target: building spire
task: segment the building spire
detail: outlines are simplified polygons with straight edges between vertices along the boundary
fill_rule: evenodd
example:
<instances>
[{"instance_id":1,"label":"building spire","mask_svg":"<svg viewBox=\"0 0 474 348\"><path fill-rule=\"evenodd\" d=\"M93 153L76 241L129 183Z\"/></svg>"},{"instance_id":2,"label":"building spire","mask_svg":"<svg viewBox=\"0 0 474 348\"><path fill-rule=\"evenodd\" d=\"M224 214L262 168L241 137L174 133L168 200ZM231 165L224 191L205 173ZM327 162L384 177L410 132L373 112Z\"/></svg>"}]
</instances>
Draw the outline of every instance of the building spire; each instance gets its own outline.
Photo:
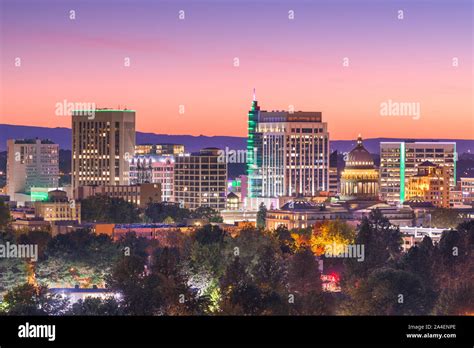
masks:
<instances>
[{"instance_id":1,"label":"building spire","mask_svg":"<svg viewBox=\"0 0 474 348\"><path fill-rule=\"evenodd\" d=\"M256 101L256 90L257 89L253 88L253 101Z\"/></svg>"},{"instance_id":2,"label":"building spire","mask_svg":"<svg viewBox=\"0 0 474 348\"><path fill-rule=\"evenodd\" d=\"M357 144L360 146L362 143L362 138L360 132L358 135Z\"/></svg>"}]
</instances>

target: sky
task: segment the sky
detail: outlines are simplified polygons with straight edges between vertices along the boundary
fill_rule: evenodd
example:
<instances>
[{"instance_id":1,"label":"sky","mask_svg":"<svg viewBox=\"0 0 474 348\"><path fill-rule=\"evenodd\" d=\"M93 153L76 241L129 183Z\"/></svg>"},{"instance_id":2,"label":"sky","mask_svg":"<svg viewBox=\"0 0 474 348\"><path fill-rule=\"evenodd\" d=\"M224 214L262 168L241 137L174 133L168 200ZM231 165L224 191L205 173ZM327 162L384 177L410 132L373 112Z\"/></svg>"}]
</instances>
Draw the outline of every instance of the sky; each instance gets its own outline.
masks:
<instances>
[{"instance_id":1,"label":"sky","mask_svg":"<svg viewBox=\"0 0 474 348\"><path fill-rule=\"evenodd\" d=\"M56 114L57 103L94 103L99 107L125 107L136 110L136 131L173 134L246 136L247 130L247 114L251 104L253 87L262 110L284 110L321 111L332 139L354 139L360 132L364 138L385 137L474 139L473 86L473 6L471 0L386 0L276 1L264 0L214 1L194 0L153 1L141 0L0 0L0 123L54 127L71 127L71 117ZM414 106L402 112L396 108L404 105ZM389 107L389 114L380 111L384 105ZM75 19L71 19L71 10L75 11Z\"/></svg>"}]
</instances>

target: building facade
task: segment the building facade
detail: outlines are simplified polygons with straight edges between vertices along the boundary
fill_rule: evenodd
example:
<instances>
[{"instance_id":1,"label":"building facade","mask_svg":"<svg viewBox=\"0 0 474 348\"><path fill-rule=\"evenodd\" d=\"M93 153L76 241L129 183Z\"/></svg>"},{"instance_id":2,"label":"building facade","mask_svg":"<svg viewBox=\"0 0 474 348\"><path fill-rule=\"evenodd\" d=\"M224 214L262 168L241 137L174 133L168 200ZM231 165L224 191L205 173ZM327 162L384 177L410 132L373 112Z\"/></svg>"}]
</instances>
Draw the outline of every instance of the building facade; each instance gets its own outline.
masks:
<instances>
[{"instance_id":1,"label":"building facade","mask_svg":"<svg viewBox=\"0 0 474 348\"><path fill-rule=\"evenodd\" d=\"M417 167L425 161L429 161L437 165L447 167L449 175L449 186L454 188L456 181L456 142L380 142L380 198L388 202L401 203L406 199L406 182L408 178L417 174Z\"/></svg>"},{"instance_id":2,"label":"building facade","mask_svg":"<svg viewBox=\"0 0 474 348\"><path fill-rule=\"evenodd\" d=\"M258 120L253 135L255 159L249 182L250 197L305 196L313 196L320 191L328 191L330 186L329 177L329 135L326 122L322 122L321 112L297 112L275 111L270 112L257 110Z\"/></svg>"},{"instance_id":3,"label":"building facade","mask_svg":"<svg viewBox=\"0 0 474 348\"><path fill-rule=\"evenodd\" d=\"M161 185L157 183L142 183L144 184L130 185L120 185L80 186L77 190L77 199L85 199L92 196L99 195L105 195L114 198L122 199L128 202L136 205L141 208L145 208L150 203L158 203L162 202L161 195Z\"/></svg>"},{"instance_id":4,"label":"building facade","mask_svg":"<svg viewBox=\"0 0 474 348\"><path fill-rule=\"evenodd\" d=\"M474 201L474 178L463 177L461 178L460 179L460 189L462 193L462 200L463 204L472 205Z\"/></svg>"},{"instance_id":5,"label":"building facade","mask_svg":"<svg viewBox=\"0 0 474 348\"><path fill-rule=\"evenodd\" d=\"M183 207L190 209L195 209L201 206L210 207L217 210L224 210L226 206L227 172L227 162L219 160L220 156L219 149L213 148L206 148L198 152L190 154L181 154L175 158L174 181L174 191L175 201Z\"/></svg>"},{"instance_id":6,"label":"building facade","mask_svg":"<svg viewBox=\"0 0 474 348\"><path fill-rule=\"evenodd\" d=\"M174 156L142 155L135 155L130 161L130 182L132 185L146 183L158 183L161 185L162 193L162 201L173 202L174 200L174 167L175 161Z\"/></svg>"},{"instance_id":7,"label":"building facade","mask_svg":"<svg viewBox=\"0 0 474 348\"><path fill-rule=\"evenodd\" d=\"M34 204L36 217L44 219L44 221L74 221L81 222L81 203L73 200L69 200L65 191L57 190L48 192L48 199L45 201L36 201Z\"/></svg>"},{"instance_id":8,"label":"building facade","mask_svg":"<svg viewBox=\"0 0 474 348\"><path fill-rule=\"evenodd\" d=\"M49 140L32 139L22 140L8 139L7 143L7 192L11 200L17 200L17 196L23 196L31 194L31 188L57 188L59 181L59 145Z\"/></svg>"},{"instance_id":9,"label":"building facade","mask_svg":"<svg viewBox=\"0 0 474 348\"><path fill-rule=\"evenodd\" d=\"M351 219L351 215L348 210L340 206L327 206L323 204L319 204L314 202L306 201L302 199L295 199L297 200L287 202L279 210L268 210L266 218L266 228L272 230L276 229L280 226L284 226L290 230L295 228L300 229L310 227L321 221L339 219L344 220Z\"/></svg>"},{"instance_id":10,"label":"building facade","mask_svg":"<svg viewBox=\"0 0 474 348\"><path fill-rule=\"evenodd\" d=\"M135 145L135 155L158 155L160 156L165 155L177 155L182 154L186 151L184 145L180 144L162 143L164 144L145 144Z\"/></svg>"},{"instance_id":11,"label":"building facade","mask_svg":"<svg viewBox=\"0 0 474 348\"><path fill-rule=\"evenodd\" d=\"M341 198L344 200L374 200L378 199L378 187L379 175L378 171L375 167L372 156L364 147L361 136L359 134L356 147L349 152L345 163L345 167L341 175Z\"/></svg>"},{"instance_id":12,"label":"building facade","mask_svg":"<svg viewBox=\"0 0 474 348\"><path fill-rule=\"evenodd\" d=\"M446 208L450 208L450 178L449 167L437 165L429 161L426 161L418 165L416 175L408 177L406 187L405 200L418 199L431 203L437 207Z\"/></svg>"},{"instance_id":13,"label":"building facade","mask_svg":"<svg viewBox=\"0 0 474 348\"><path fill-rule=\"evenodd\" d=\"M134 155L135 139L135 111L128 110L96 109L93 117L84 115L84 112L72 112L72 185L74 190L80 186L87 185L129 185L129 159Z\"/></svg>"},{"instance_id":14,"label":"building facade","mask_svg":"<svg viewBox=\"0 0 474 348\"><path fill-rule=\"evenodd\" d=\"M327 123L323 122L321 112L265 111L261 110L255 97L248 115L247 163L248 187L248 198L291 196L313 196L319 191L330 191L329 168L329 134L327 128Z\"/></svg>"}]
</instances>

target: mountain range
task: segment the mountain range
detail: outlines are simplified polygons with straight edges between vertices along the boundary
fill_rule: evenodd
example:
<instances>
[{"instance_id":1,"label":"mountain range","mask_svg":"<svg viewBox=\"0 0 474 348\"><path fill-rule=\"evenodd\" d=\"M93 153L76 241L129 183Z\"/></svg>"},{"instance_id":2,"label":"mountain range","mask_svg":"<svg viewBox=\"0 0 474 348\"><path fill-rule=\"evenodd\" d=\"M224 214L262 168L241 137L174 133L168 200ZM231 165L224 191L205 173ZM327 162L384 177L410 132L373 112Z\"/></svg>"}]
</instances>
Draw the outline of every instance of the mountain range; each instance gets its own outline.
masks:
<instances>
[{"instance_id":1,"label":"mountain range","mask_svg":"<svg viewBox=\"0 0 474 348\"><path fill-rule=\"evenodd\" d=\"M231 150L242 150L246 149L246 137L224 136L209 136L201 135L197 136L187 135L173 135L149 133L136 131L136 144L153 143L175 143L185 145L186 152L194 152L206 147L216 147L224 149L227 147ZM71 129L62 127L51 128L45 127L13 125L7 124L0 124L0 151L6 151L6 140L11 138L15 139L46 138L58 143L61 149L71 150ZM457 144L457 152L460 154L467 152L474 153L474 140L470 139L420 139L398 138L369 138L364 140L364 145L368 151L375 154L379 154L379 142L392 141L455 141ZM330 145L331 151L337 150L341 152L349 151L355 146L356 140L331 140Z\"/></svg>"}]
</instances>

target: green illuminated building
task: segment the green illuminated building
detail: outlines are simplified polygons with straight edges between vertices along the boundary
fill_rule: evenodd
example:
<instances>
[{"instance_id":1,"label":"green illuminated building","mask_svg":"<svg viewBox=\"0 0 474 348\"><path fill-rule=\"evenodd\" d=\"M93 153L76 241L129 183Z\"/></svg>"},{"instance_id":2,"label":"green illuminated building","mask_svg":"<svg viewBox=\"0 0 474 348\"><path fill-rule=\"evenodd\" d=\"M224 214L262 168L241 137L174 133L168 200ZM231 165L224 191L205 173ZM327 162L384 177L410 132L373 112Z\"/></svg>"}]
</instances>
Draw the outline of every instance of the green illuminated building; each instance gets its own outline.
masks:
<instances>
[{"instance_id":1,"label":"green illuminated building","mask_svg":"<svg viewBox=\"0 0 474 348\"><path fill-rule=\"evenodd\" d=\"M261 194L261 177L259 173L259 169L261 165L261 134L257 132L258 121L260 110L258 103L255 97L255 90L254 92L254 97L252 103L251 109L248 114L248 128L247 151L247 167L246 172L248 176L248 197L259 197Z\"/></svg>"},{"instance_id":2,"label":"green illuminated building","mask_svg":"<svg viewBox=\"0 0 474 348\"><path fill-rule=\"evenodd\" d=\"M380 142L380 198L388 202L397 203L404 203L406 194L405 196L406 183L409 177L416 175L418 166L425 161L429 161L439 166L449 167L450 187L453 188L456 183L456 142L408 142L398 142Z\"/></svg>"}]
</instances>

